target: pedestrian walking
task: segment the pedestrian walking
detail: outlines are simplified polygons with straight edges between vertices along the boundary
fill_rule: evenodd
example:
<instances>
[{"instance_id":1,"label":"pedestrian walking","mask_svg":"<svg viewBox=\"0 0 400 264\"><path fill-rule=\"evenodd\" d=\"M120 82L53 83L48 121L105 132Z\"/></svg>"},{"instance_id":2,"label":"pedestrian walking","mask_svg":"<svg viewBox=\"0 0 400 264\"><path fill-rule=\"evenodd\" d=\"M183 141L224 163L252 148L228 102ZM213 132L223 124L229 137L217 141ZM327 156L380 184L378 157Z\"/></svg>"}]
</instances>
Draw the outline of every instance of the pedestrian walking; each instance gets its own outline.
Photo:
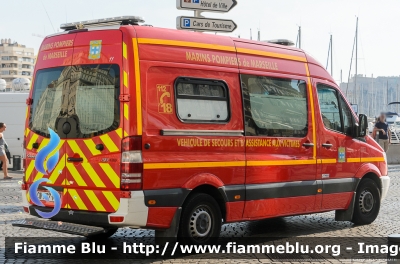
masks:
<instances>
[{"instance_id":1,"label":"pedestrian walking","mask_svg":"<svg viewBox=\"0 0 400 264\"><path fill-rule=\"evenodd\" d=\"M373 132L373 138L375 138L377 133L379 133L379 140L378 142L385 152L387 152L391 143L391 132L389 128L389 126L386 122L386 115L383 113L381 113L381 114L378 121L375 125Z\"/></svg>"},{"instance_id":2,"label":"pedestrian walking","mask_svg":"<svg viewBox=\"0 0 400 264\"><path fill-rule=\"evenodd\" d=\"M8 170L7 166L8 160L6 152L7 145L5 140L4 137L4 132L6 129L6 124L0 122L0 160L3 164L2 168L3 170L4 175L4 179L11 179L13 178L8 175Z\"/></svg>"}]
</instances>

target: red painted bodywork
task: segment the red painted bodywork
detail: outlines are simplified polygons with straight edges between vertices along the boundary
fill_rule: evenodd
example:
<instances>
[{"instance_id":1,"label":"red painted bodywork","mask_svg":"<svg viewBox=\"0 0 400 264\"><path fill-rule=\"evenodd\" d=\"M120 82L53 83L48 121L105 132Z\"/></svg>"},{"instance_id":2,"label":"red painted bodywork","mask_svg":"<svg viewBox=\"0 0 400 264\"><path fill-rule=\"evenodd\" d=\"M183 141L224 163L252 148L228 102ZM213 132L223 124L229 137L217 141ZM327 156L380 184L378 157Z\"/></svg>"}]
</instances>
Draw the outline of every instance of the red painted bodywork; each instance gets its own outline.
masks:
<instances>
[{"instance_id":1,"label":"red painted bodywork","mask_svg":"<svg viewBox=\"0 0 400 264\"><path fill-rule=\"evenodd\" d=\"M387 166L385 162L351 162L324 164L318 160L337 159L337 148L346 147L346 158L382 157L382 149L368 136L365 143L328 130L323 125L318 102L316 84L323 83L338 89L333 79L317 61L299 49L258 42L206 34L139 26L121 26L119 30L100 30L61 35L44 39L34 72L42 69L73 64L111 63L117 63L126 74L128 84L126 88L121 80L121 94L130 95L129 106L129 120L124 118L123 105L121 101L121 127L125 132L125 136L134 136L138 134L135 118L137 113L136 102L136 74L140 73L143 133L141 142L152 145L150 149L143 149L142 154L144 164L156 164L212 162L238 162L245 165L247 161L289 161L294 160L315 161L315 163L299 165L249 166L242 165L221 167L215 166L192 168L167 168L145 169L143 173L143 190L158 190L174 188L194 189L205 184L217 188L232 185L256 184L322 180L322 174L330 174L330 179L349 178L354 177L361 178L368 173L373 173L377 176L387 175ZM263 148L246 147L246 141L250 139L245 136L230 137L168 136L161 135L161 130L219 130L244 131L243 108L240 74L287 78L302 80L311 85L313 108L308 102L308 135L300 140L300 144L311 142L316 146L315 157L312 148L269 148L267 152ZM174 82L179 77L185 77L215 79L224 81L229 86L231 117L228 123L222 124L195 124L182 122L175 113ZM226 221L231 222L310 213L340 209L345 209L349 206L353 193L325 194L321 193L310 196L231 202L226 203ZM149 207L147 226L151 228L169 228L177 207ZM190 147L178 145L178 139L189 138L197 140L227 140L238 143L230 147L212 146L202 146ZM174 111L170 114L159 113L158 85L169 86L172 92L170 96ZM88 59L89 41L103 39L101 60L95 62ZM74 47L45 50L46 44L55 41L74 40ZM139 42L138 47L139 58L134 57L134 44L139 40L163 40L169 43L158 45ZM65 58L46 60L42 59L56 50L67 53ZM250 61L265 62L279 67L267 69L253 66ZM60 155L74 155L73 151L65 143ZM330 142L335 146L329 150L320 147L324 142ZM63 186L63 179L70 180L69 175L63 175L55 185ZM112 164L118 172L120 157L118 153L113 156L118 161ZM127 58L123 58L122 46L125 42ZM90 162L98 169L98 160L91 160L88 152ZM86 189L72 185L68 188L77 188L80 192ZM79 164L75 169L84 174ZM108 182L106 188L115 191ZM226 58L227 62L221 64L221 58ZM139 69L135 63L135 59L139 60ZM316 133L316 143L313 138L314 129ZM75 142L83 146L82 139ZM257 137L261 139L271 139L268 137ZM311 120L314 112L315 123ZM72 209L77 209L73 202ZM275 54L269 58L267 54ZM35 154L35 150L27 153ZM105 156L110 157L106 151Z\"/></svg>"}]
</instances>

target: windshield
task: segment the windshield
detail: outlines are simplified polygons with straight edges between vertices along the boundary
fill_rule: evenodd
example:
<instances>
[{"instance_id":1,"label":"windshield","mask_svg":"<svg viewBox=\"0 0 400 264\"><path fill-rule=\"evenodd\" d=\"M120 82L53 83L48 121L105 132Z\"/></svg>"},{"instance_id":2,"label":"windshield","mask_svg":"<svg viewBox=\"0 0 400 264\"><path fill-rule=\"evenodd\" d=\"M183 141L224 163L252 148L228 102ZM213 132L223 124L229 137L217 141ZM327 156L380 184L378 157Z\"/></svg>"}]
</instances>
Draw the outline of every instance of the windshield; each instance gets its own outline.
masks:
<instances>
[{"instance_id":1,"label":"windshield","mask_svg":"<svg viewBox=\"0 0 400 264\"><path fill-rule=\"evenodd\" d=\"M79 138L85 138L103 134L118 128L120 123L119 98L120 74L119 65L86 65L82 66L72 66L47 69L38 71L36 75L32 99L33 103L31 107L30 128L35 132L44 136L48 137L48 127L55 131L62 137L62 134L57 131L57 124L60 119L65 118L74 118L77 122L77 132L73 136Z\"/></svg>"}]
</instances>

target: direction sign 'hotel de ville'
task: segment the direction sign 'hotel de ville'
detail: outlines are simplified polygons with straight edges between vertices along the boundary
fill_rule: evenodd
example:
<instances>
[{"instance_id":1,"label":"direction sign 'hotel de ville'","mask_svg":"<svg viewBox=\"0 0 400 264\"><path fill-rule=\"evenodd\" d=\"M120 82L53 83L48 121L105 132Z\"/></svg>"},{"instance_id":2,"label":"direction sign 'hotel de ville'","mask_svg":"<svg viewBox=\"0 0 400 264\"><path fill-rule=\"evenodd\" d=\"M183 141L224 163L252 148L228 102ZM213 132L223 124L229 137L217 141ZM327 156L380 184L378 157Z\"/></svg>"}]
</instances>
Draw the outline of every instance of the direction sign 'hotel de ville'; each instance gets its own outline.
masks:
<instances>
[{"instance_id":1,"label":"direction sign 'hotel de ville'","mask_svg":"<svg viewBox=\"0 0 400 264\"><path fill-rule=\"evenodd\" d=\"M219 32L233 32L238 26L231 20L217 19L205 18L200 15L200 13L205 11L209 12L213 12L226 13L228 12L237 5L237 0L177 0L177 8L183 10L191 10L195 11L195 16L191 17L181 16L177 17L177 28L184 30L204 31Z\"/></svg>"}]
</instances>

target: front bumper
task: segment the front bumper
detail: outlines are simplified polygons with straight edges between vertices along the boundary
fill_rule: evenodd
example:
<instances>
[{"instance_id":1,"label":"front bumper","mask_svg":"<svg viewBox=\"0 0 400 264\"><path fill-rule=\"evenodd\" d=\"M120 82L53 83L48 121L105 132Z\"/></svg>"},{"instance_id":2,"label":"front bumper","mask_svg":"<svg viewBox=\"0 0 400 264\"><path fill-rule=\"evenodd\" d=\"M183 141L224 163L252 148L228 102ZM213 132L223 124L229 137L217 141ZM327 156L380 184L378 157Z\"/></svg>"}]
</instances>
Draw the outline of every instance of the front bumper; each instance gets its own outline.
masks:
<instances>
[{"instance_id":1,"label":"front bumper","mask_svg":"<svg viewBox=\"0 0 400 264\"><path fill-rule=\"evenodd\" d=\"M117 211L113 213L92 212L88 211L65 209L61 209L59 213L50 220L86 225L104 227L131 227L135 228L146 227L148 218L148 208L145 204L144 191L131 191L131 198L120 198L120 205ZM45 212L49 212L53 210L53 208L49 208L32 205L27 201L25 189L22 193L23 206L28 208L31 215L39 217L35 209ZM111 216L125 217L123 221L117 223L109 221Z\"/></svg>"},{"instance_id":2,"label":"front bumper","mask_svg":"<svg viewBox=\"0 0 400 264\"><path fill-rule=\"evenodd\" d=\"M380 177L382 189L381 196L381 201L382 201L386 198L389 188L390 184L390 180L389 176L382 176Z\"/></svg>"}]
</instances>

